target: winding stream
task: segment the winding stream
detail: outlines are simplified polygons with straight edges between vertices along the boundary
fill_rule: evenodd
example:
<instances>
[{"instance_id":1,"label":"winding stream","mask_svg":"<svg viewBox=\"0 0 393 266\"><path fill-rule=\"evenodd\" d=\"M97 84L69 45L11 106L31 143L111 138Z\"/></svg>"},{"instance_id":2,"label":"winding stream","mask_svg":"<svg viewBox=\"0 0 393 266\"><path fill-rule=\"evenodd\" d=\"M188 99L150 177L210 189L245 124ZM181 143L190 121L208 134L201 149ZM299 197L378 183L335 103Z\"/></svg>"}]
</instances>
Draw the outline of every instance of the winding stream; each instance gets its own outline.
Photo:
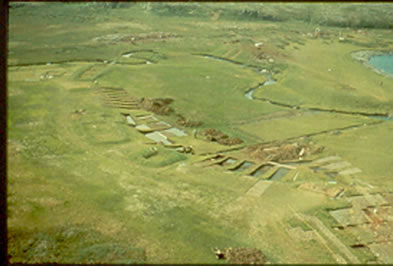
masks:
<instances>
[{"instance_id":1,"label":"winding stream","mask_svg":"<svg viewBox=\"0 0 393 266\"><path fill-rule=\"evenodd\" d=\"M253 94L256 89L276 83L276 82L272 77L271 73L264 69L260 67L253 65L246 64L228 59L212 55L204 54L195 54L206 58L211 59L219 61L226 62L253 69L255 71L266 76L268 80L261 84L259 84L255 87L251 88L245 93L245 97L251 100L257 100L266 102L270 104L290 109L294 109L301 110L317 112L324 112L341 114L365 116L371 118L387 121L388 120L393 121L393 116L391 116L387 113L378 113L356 112L342 110L330 109L326 109L315 107L303 107L299 106L271 100L267 98L262 98L258 97L258 98L253 97Z\"/></svg>"},{"instance_id":2,"label":"winding stream","mask_svg":"<svg viewBox=\"0 0 393 266\"><path fill-rule=\"evenodd\" d=\"M247 90L245 97L251 100L257 100L266 102L270 104L290 109L295 109L318 112L327 112L340 114L355 115L359 115L380 120L388 121L393 121L393 116L391 116L387 113L378 113L356 112L332 109L326 109L314 107L304 107L298 106L276 101L266 98L255 98L253 95L255 89L261 88L275 83L276 81L272 78L272 74L266 69L259 66L248 64L243 63L228 59L216 56L207 54L194 54L194 55L203 57L209 59L235 64L241 67L248 68L253 70L258 73L267 77L267 81L254 87ZM49 63L47 62L42 62L31 64L20 64L10 65L7 67L27 67L45 65L53 64L76 63L101 63L106 64L129 65L135 65L152 64L156 62L148 61L141 63L132 63L118 62L114 61L110 62L106 60L97 59L95 60L63 60ZM132 51L125 53L123 55L129 56L129 54L136 51ZM384 56L389 56L389 60L392 60L393 55L389 54ZM383 60L385 65L386 58L380 58L377 60ZM359 58L356 59L360 60Z\"/></svg>"},{"instance_id":3,"label":"winding stream","mask_svg":"<svg viewBox=\"0 0 393 266\"><path fill-rule=\"evenodd\" d=\"M223 62L226 62L238 65L241 67L254 69L254 71L267 77L267 81L261 84L259 84L255 87L250 89L245 93L245 97L251 100L253 100L253 94L255 90L264 86L270 85L275 83L276 82L272 77L272 75L268 70L255 65L247 64L217 56L206 54L196 54L194 55L202 56L205 58Z\"/></svg>"},{"instance_id":4,"label":"winding stream","mask_svg":"<svg viewBox=\"0 0 393 266\"><path fill-rule=\"evenodd\" d=\"M270 85L276 83L276 81L272 78L271 74L266 74L266 77L269 79L263 83L258 85L257 87L251 88L246 92L245 97L251 100L253 100L253 94L255 90L256 89L260 88L264 86Z\"/></svg>"}]
</instances>

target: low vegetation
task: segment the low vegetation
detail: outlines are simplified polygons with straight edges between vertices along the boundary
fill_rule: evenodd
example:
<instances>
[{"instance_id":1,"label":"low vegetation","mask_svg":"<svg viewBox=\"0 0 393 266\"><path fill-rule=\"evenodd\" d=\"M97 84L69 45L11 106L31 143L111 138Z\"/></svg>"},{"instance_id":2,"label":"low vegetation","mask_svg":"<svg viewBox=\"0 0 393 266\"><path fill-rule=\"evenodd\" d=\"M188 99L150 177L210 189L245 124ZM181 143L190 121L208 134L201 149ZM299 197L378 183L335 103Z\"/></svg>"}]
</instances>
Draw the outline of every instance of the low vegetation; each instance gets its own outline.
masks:
<instances>
[{"instance_id":1,"label":"low vegetation","mask_svg":"<svg viewBox=\"0 0 393 266\"><path fill-rule=\"evenodd\" d=\"M392 18L393 5L389 3L126 3L21 3L11 2L9 12L7 107L7 157L8 253L11 263L180 263L327 263L388 263L391 256L377 256L369 246L377 240L374 236L378 229L367 224L348 230L331 215L331 211L352 208L351 197L382 196L386 202L383 208L391 205L392 182L393 78L376 71L367 62L371 55L393 51ZM382 208L376 204L366 215L391 223ZM357 243L366 227L370 232L367 243ZM160 138L148 138L151 132Z\"/></svg>"}]
</instances>

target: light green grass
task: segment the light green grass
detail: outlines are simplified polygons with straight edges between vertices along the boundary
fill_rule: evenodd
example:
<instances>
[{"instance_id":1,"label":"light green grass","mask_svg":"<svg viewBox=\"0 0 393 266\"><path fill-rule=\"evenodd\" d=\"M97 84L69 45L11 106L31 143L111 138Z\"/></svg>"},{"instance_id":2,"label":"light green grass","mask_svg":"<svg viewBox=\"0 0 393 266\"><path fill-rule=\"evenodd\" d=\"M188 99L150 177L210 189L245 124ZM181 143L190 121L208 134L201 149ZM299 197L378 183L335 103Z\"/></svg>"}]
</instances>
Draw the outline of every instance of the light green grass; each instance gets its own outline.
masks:
<instances>
[{"instance_id":1,"label":"light green grass","mask_svg":"<svg viewBox=\"0 0 393 266\"><path fill-rule=\"evenodd\" d=\"M319 133L318 132L339 130L341 128L349 127L353 125L358 125L364 123L370 122L370 119L350 116L325 113L306 113L300 116L293 116L269 120L263 120L260 122L242 126L239 130L247 132L258 137L263 141L268 141L284 139L304 136L308 134Z\"/></svg>"},{"instance_id":2,"label":"light green grass","mask_svg":"<svg viewBox=\"0 0 393 266\"><path fill-rule=\"evenodd\" d=\"M327 176L301 168L296 182L289 179L271 185L260 198L248 197L246 193L258 180L218 167L205 167L195 164L207 154L230 148L192 136L193 128L184 129L190 136L175 138L176 144L193 145L196 155L182 154L154 143L127 124L121 110L104 107L97 90L99 86L122 87L130 96L152 98L169 97L175 99L171 106L176 112L191 120L205 122L201 128L214 127L228 135L243 138L245 145L263 140L281 139L371 121L361 117L330 114L308 114L294 110L299 116L251 122L285 109L265 102L248 100L243 93L265 81L266 77L249 68L232 63L207 59L195 54L209 54L272 71L277 83L257 90L254 95L297 105L367 112L391 112L392 98L392 81L371 71L350 57L352 51L366 49L389 49L392 44L388 18L390 5L359 6L345 5L318 5L314 12L311 5L289 4L147 3L22 3L20 7L10 9L7 99L7 189L9 248L12 262L35 263L218 263L212 251L213 247L251 247L260 249L272 263L334 263L333 258L319 241L306 242L291 237L287 231L295 212L316 214L327 206L341 206L339 202L319 194L296 189L303 182L325 183ZM382 124L344 132L338 135L323 135L312 138L315 143L326 146L329 154L337 154L364 171L355 177L386 190L391 186L391 122L387 121ZM369 29L366 34L345 28L352 17L336 15L359 12L361 19L350 24L386 29ZM314 31L316 26L331 34L330 39L312 40L306 33ZM176 127L177 116L156 116ZM337 37L341 31L348 41L338 44ZM128 59L121 55L131 51L141 51ZM232 153L248 159L245 150ZM171 34L176 37L159 38L160 33ZM353 179L342 179L342 185L347 186ZM129 65L146 61L153 61L148 65ZM53 75L53 79L40 79L44 74ZM255 42L265 42L259 50L255 46ZM370 260L369 254L356 253ZM266 56L273 58L275 62L269 63ZM74 113L85 108L84 114ZM129 113L149 113L141 110Z\"/></svg>"},{"instance_id":3,"label":"light green grass","mask_svg":"<svg viewBox=\"0 0 393 266\"><path fill-rule=\"evenodd\" d=\"M236 65L179 53L175 55L168 55L168 60L161 62L156 65L150 65L127 67L112 66L105 76L99 78L100 84L126 88L130 95L141 97L168 97L174 99L173 107L175 111L187 117L191 117L195 120L204 122L204 126L208 127L219 126L241 119L251 118L269 112L280 110L281 108L262 103L250 101L242 94L249 88L263 81L264 77L247 69L240 68Z\"/></svg>"},{"instance_id":4,"label":"light green grass","mask_svg":"<svg viewBox=\"0 0 393 266\"><path fill-rule=\"evenodd\" d=\"M351 162L355 166L362 169L362 173L356 175L357 177L370 184L387 188L391 187L392 181L389 177L393 166L391 157L392 141L392 130L393 126L391 122L386 122L382 124L346 132L336 137L328 136L328 135L315 138L319 143L331 149L333 149L344 158Z\"/></svg>"},{"instance_id":5,"label":"light green grass","mask_svg":"<svg viewBox=\"0 0 393 266\"><path fill-rule=\"evenodd\" d=\"M328 46L319 40L312 40L307 42L306 46L291 51L291 58L287 59L290 65L287 70L280 74L278 83L256 90L255 97L267 98L279 102L307 107L317 107L327 109L334 109L351 111L376 112L391 112L393 93L390 88L393 86L393 81L386 77L376 74L351 57L351 53L359 49L359 48L349 44L343 44L336 41Z\"/></svg>"}]
</instances>

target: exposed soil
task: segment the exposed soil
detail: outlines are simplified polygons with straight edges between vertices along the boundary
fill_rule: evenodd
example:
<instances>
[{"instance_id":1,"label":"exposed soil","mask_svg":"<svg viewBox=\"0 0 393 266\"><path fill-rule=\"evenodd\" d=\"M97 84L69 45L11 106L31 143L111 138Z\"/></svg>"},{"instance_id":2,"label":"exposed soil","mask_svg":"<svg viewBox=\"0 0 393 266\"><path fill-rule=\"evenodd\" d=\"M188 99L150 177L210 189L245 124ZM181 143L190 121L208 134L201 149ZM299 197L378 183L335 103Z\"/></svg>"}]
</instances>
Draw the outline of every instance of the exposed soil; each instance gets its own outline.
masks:
<instances>
[{"instance_id":1,"label":"exposed soil","mask_svg":"<svg viewBox=\"0 0 393 266\"><path fill-rule=\"evenodd\" d=\"M198 127L204 124L203 123L202 121L196 121L188 119L179 114L176 122L180 125L186 127Z\"/></svg>"},{"instance_id":2,"label":"exposed soil","mask_svg":"<svg viewBox=\"0 0 393 266\"><path fill-rule=\"evenodd\" d=\"M173 101L173 99L169 98L152 98L154 99L148 98L142 98L139 104L141 108L155 113L156 114L163 115L167 115L171 114L174 110L170 107L169 106Z\"/></svg>"},{"instance_id":3,"label":"exposed soil","mask_svg":"<svg viewBox=\"0 0 393 266\"><path fill-rule=\"evenodd\" d=\"M247 148L247 152L248 152L251 158L259 160L267 160L280 162L284 161L288 161L301 159L309 155L319 153L323 151L324 147L318 147L309 143L304 143L296 142L294 143L282 143L260 144L252 145Z\"/></svg>"},{"instance_id":4,"label":"exposed soil","mask_svg":"<svg viewBox=\"0 0 393 266\"><path fill-rule=\"evenodd\" d=\"M344 189L340 187L324 187L320 185L311 183L304 183L299 186L300 189L302 189L314 192L319 193L325 194L326 196L334 198L338 196Z\"/></svg>"},{"instance_id":5,"label":"exposed soil","mask_svg":"<svg viewBox=\"0 0 393 266\"><path fill-rule=\"evenodd\" d=\"M228 263L235 264L263 264L267 262L267 260L265 256L260 250L253 248L226 248L222 250L216 250L215 252L218 260L219 259L225 259Z\"/></svg>"},{"instance_id":6,"label":"exposed soil","mask_svg":"<svg viewBox=\"0 0 393 266\"><path fill-rule=\"evenodd\" d=\"M150 33L145 33L136 35L128 34L111 34L94 38L93 41L117 42L128 42L135 43L136 41L151 40L161 40L170 38L174 38L181 37L175 33L157 32L152 32Z\"/></svg>"},{"instance_id":7,"label":"exposed soil","mask_svg":"<svg viewBox=\"0 0 393 266\"><path fill-rule=\"evenodd\" d=\"M210 128L203 130L201 133L202 136L205 136L206 139L213 142L216 142L223 145L235 145L243 143L244 142L240 139L235 137L230 137L227 135L216 129Z\"/></svg>"}]
</instances>

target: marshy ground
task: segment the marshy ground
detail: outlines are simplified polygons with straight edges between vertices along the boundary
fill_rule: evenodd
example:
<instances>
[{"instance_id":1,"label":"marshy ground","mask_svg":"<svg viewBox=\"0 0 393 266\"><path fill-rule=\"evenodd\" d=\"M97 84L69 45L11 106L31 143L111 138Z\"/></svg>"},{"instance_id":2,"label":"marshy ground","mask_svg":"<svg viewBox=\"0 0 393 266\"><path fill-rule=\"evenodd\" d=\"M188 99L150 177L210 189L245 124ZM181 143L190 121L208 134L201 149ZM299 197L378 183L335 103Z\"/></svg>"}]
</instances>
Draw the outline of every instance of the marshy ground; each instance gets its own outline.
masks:
<instances>
[{"instance_id":1,"label":"marshy ground","mask_svg":"<svg viewBox=\"0 0 393 266\"><path fill-rule=\"evenodd\" d=\"M372 4L224 3L12 3L9 12L7 111L7 159L8 248L11 262L46 263L267 263L392 263L393 219L393 79L368 65L369 56L391 53L393 49L392 20L393 5L389 3Z\"/></svg>"}]
</instances>

